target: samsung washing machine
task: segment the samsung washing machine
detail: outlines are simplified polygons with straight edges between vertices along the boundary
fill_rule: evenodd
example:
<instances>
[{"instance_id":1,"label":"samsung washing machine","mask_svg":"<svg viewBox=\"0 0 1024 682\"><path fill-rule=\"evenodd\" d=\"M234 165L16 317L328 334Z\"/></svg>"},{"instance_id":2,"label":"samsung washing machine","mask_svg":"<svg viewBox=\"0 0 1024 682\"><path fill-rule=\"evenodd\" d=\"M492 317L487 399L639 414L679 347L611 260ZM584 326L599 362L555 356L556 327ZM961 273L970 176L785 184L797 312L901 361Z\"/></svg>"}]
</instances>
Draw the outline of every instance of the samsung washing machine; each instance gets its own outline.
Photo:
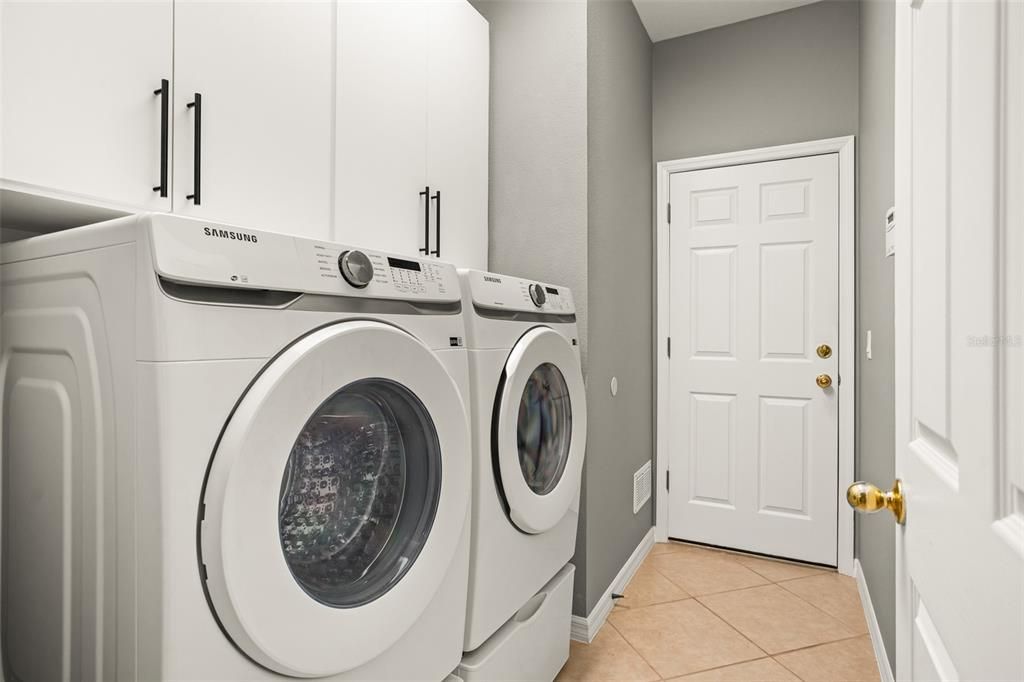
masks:
<instances>
[{"instance_id":1,"label":"samsung washing machine","mask_svg":"<svg viewBox=\"0 0 1024 682\"><path fill-rule=\"evenodd\" d=\"M9 680L148 679L253 680L286 676L340 680L441 680L458 665L462 651L468 562L471 459L467 408L468 371L458 277L453 267L432 260L405 258L325 242L165 215L130 217L4 245L1 381L3 387L2 564L3 660Z\"/></svg>"},{"instance_id":2,"label":"samsung washing machine","mask_svg":"<svg viewBox=\"0 0 1024 682\"><path fill-rule=\"evenodd\" d=\"M474 460L471 555L464 658L459 673L468 680L552 679L568 657L573 571L569 563L575 548L581 479L586 443L587 413L573 297L568 288L493 273L460 270L469 351Z\"/></svg>"}]
</instances>

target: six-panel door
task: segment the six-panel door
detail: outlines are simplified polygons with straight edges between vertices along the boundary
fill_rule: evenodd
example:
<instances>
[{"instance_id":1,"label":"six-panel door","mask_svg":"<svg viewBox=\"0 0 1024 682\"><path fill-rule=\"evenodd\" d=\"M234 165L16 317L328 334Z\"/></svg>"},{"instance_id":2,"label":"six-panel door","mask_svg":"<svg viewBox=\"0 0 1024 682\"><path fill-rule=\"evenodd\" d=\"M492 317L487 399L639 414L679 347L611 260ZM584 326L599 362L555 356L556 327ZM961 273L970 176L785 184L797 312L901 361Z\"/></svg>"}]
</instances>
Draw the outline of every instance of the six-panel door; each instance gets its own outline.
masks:
<instances>
[{"instance_id":1,"label":"six-panel door","mask_svg":"<svg viewBox=\"0 0 1024 682\"><path fill-rule=\"evenodd\" d=\"M838 155L826 155L677 173L671 177L671 412L669 533L672 537L832 565L837 563L837 432L838 306ZM833 350L825 359L815 351L823 343ZM827 376L833 386L819 387L820 375Z\"/></svg>"}]
</instances>

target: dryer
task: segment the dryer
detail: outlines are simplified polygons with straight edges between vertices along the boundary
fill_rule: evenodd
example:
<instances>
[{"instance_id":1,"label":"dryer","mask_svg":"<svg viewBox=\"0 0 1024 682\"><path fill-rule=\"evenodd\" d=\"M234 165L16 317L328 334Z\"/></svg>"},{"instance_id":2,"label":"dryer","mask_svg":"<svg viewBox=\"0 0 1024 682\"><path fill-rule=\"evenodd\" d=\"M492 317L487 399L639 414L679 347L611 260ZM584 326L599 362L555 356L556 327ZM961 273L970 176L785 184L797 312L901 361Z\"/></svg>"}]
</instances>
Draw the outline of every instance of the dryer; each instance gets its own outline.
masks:
<instances>
[{"instance_id":1,"label":"dryer","mask_svg":"<svg viewBox=\"0 0 1024 682\"><path fill-rule=\"evenodd\" d=\"M529 603L529 616L540 612L535 595L555 593L566 594L562 616L565 626L558 645L568 655L571 570L563 572L574 553L587 425L586 402L573 297L569 288L483 271L460 270L466 319L471 381L471 417L474 451L474 466L469 594L464 649L473 652Z\"/></svg>"},{"instance_id":2,"label":"dryer","mask_svg":"<svg viewBox=\"0 0 1024 682\"><path fill-rule=\"evenodd\" d=\"M4 245L1 380L3 388L3 650L5 670L17 679L279 679L283 676L339 680L442 679L458 665L462 649L469 547L470 452L467 408L468 372L458 278L453 267L320 241L165 215L142 215Z\"/></svg>"}]
</instances>

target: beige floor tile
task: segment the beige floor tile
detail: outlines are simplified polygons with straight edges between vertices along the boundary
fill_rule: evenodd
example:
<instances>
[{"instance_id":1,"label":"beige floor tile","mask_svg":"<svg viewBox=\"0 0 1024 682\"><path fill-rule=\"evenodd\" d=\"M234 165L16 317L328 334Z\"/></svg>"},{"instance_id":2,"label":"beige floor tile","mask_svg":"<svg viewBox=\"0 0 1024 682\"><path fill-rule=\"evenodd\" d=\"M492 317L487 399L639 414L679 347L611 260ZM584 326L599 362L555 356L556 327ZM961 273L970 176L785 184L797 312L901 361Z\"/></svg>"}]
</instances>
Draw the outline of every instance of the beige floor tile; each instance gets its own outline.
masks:
<instances>
[{"instance_id":1,"label":"beige floor tile","mask_svg":"<svg viewBox=\"0 0 1024 682\"><path fill-rule=\"evenodd\" d=\"M829 570L794 563L738 554L734 556L735 560L769 580L775 582L818 575L827 574Z\"/></svg>"},{"instance_id":2,"label":"beige floor tile","mask_svg":"<svg viewBox=\"0 0 1024 682\"><path fill-rule=\"evenodd\" d=\"M636 651L663 677L676 676L763 657L764 653L693 598L669 603L613 612L608 619Z\"/></svg>"},{"instance_id":3,"label":"beige floor tile","mask_svg":"<svg viewBox=\"0 0 1024 682\"><path fill-rule=\"evenodd\" d=\"M806 600L815 606L838 619L858 633L868 633L863 609L855 579L834 573L827 573L822 575L783 582L780 586Z\"/></svg>"},{"instance_id":4,"label":"beige floor tile","mask_svg":"<svg viewBox=\"0 0 1024 682\"><path fill-rule=\"evenodd\" d=\"M659 572L674 583L693 595L703 595L761 585L768 584L767 580L723 553L705 550L676 552L651 557L651 562Z\"/></svg>"},{"instance_id":5,"label":"beige floor tile","mask_svg":"<svg viewBox=\"0 0 1024 682\"><path fill-rule=\"evenodd\" d=\"M690 596L687 592L666 578L656 570L649 558L639 568L623 592L624 597L615 601L616 608L634 608L684 599Z\"/></svg>"},{"instance_id":6,"label":"beige floor tile","mask_svg":"<svg viewBox=\"0 0 1024 682\"><path fill-rule=\"evenodd\" d=\"M869 636L862 636L856 638L795 651L777 656L777 660L807 682L878 682L879 678L878 670Z\"/></svg>"},{"instance_id":7,"label":"beige floor tile","mask_svg":"<svg viewBox=\"0 0 1024 682\"><path fill-rule=\"evenodd\" d=\"M770 657L692 674L677 678L673 678L672 682L799 682L799 678Z\"/></svg>"},{"instance_id":8,"label":"beige floor tile","mask_svg":"<svg viewBox=\"0 0 1024 682\"><path fill-rule=\"evenodd\" d=\"M855 636L858 632L775 584L749 589L701 597L701 602L767 652L773 654Z\"/></svg>"},{"instance_id":9,"label":"beige floor tile","mask_svg":"<svg viewBox=\"0 0 1024 682\"><path fill-rule=\"evenodd\" d=\"M556 678L556 682L581 681L608 682L645 682L658 680L659 676L627 642L611 624L606 623L600 630L592 643L588 645L574 641L570 642L570 658Z\"/></svg>"}]
</instances>

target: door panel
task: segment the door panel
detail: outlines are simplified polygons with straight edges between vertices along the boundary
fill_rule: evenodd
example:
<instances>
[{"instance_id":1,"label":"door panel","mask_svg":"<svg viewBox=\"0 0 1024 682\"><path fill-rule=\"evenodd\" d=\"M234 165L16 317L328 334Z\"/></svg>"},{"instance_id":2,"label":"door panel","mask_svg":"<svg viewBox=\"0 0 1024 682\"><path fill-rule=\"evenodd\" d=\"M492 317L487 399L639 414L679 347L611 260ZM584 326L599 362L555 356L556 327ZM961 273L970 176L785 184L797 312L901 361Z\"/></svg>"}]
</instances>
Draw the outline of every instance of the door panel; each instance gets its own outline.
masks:
<instances>
[{"instance_id":1,"label":"door panel","mask_svg":"<svg viewBox=\"0 0 1024 682\"><path fill-rule=\"evenodd\" d=\"M170 210L170 199L152 190L160 181L161 101L154 93L164 79L172 79L173 10L170 0L134 3L107 3L5 2L0 5L2 112L0 178L93 199L157 210Z\"/></svg>"},{"instance_id":2,"label":"door panel","mask_svg":"<svg viewBox=\"0 0 1024 682\"><path fill-rule=\"evenodd\" d=\"M251 227L317 238L330 238L332 144L334 93L334 10L330 2L259 3L253 2L178 2L175 6L175 97L174 212ZM201 147L201 203L197 206L186 196L194 192L195 110L187 107L197 92L202 94Z\"/></svg>"},{"instance_id":3,"label":"door panel","mask_svg":"<svg viewBox=\"0 0 1024 682\"><path fill-rule=\"evenodd\" d=\"M1024 62L1024 19L1020 3L995 1L972 3L928 1L897 4L896 194L899 229L896 256L896 473L904 482L907 510L906 525L897 535L897 679L1024 680L1024 515L1019 474L1024 457L1020 446L1022 295L1020 271L1024 269L1019 191L1024 146L1020 145L1024 114L1020 96Z\"/></svg>"},{"instance_id":4,"label":"door panel","mask_svg":"<svg viewBox=\"0 0 1024 682\"><path fill-rule=\"evenodd\" d=\"M679 218L671 223L671 327L672 331L670 468L673 474L669 505L669 533L673 537L834 565L837 559L836 490L838 457L837 400L834 388L820 389L814 381L822 372L837 380L838 358L838 155L825 155L672 174L670 184L671 201ZM827 342L835 350L830 358L818 358L814 347Z\"/></svg>"},{"instance_id":5,"label":"door panel","mask_svg":"<svg viewBox=\"0 0 1024 682\"><path fill-rule=\"evenodd\" d=\"M427 183L427 77L428 3L406 0L383 0L375 2L344 0L338 6L337 103L335 209L334 240L403 254L418 255L425 242L425 198L420 195Z\"/></svg>"},{"instance_id":6,"label":"door panel","mask_svg":"<svg viewBox=\"0 0 1024 682\"><path fill-rule=\"evenodd\" d=\"M469 2L462 0L432 0L429 5L428 83L427 100L427 173L432 190L441 190L440 239L440 257L461 267L487 270L488 242L489 33L488 23ZM431 240L436 238L435 226L431 227Z\"/></svg>"}]
</instances>

